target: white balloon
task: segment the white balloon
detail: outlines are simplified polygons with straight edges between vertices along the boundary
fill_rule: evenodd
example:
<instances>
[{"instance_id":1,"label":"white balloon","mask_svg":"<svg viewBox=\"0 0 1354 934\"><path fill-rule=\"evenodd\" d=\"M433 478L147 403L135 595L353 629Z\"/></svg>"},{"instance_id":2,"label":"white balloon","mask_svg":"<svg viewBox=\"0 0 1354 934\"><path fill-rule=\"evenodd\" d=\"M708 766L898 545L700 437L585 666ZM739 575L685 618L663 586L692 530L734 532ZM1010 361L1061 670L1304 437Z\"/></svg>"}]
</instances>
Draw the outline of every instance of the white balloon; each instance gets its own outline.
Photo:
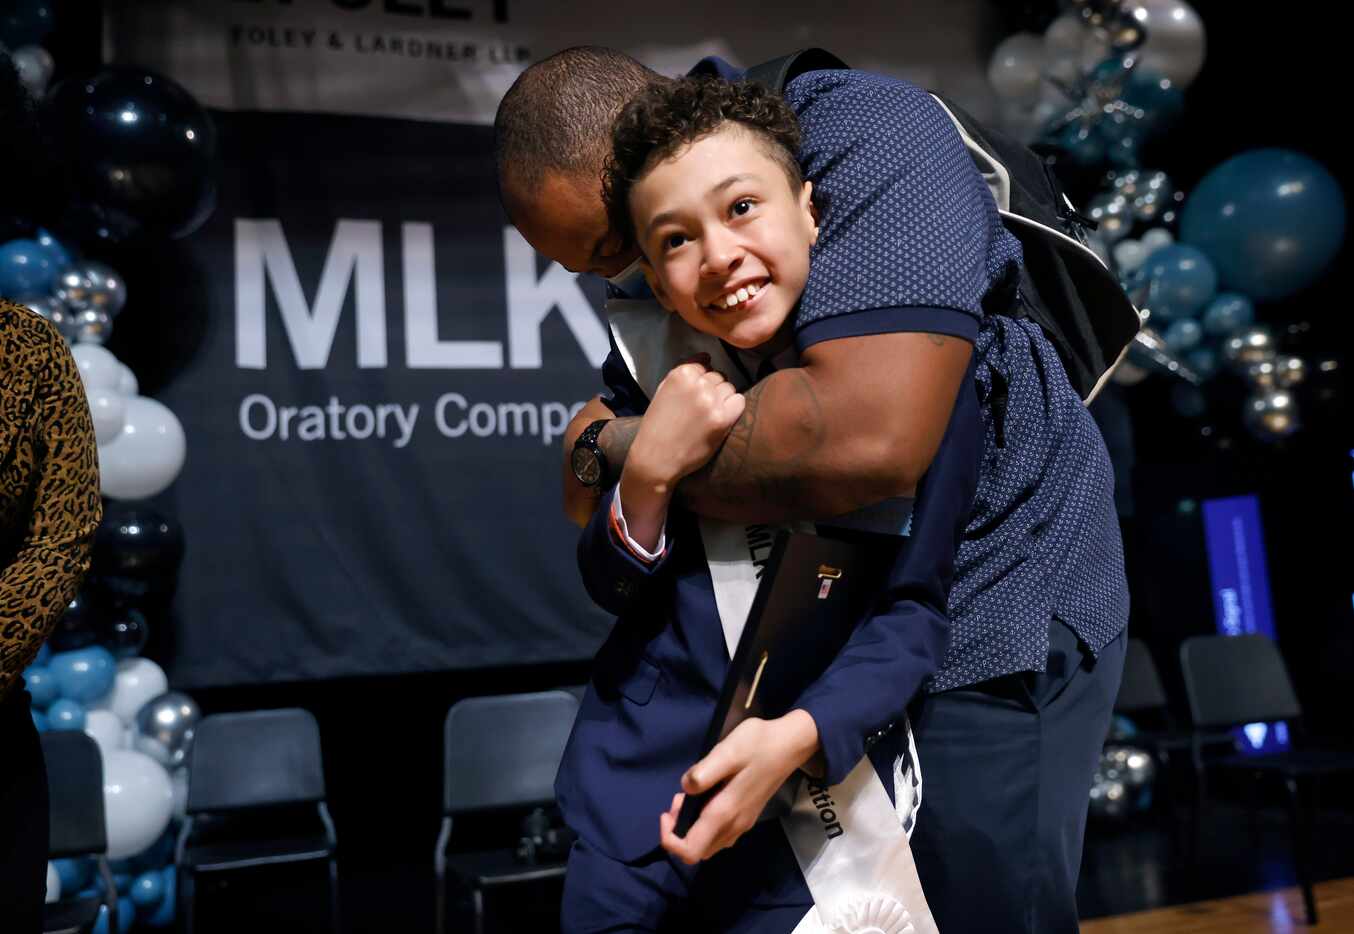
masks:
<instances>
[{"instance_id":1,"label":"white balloon","mask_svg":"<svg viewBox=\"0 0 1354 934\"><path fill-rule=\"evenodd\" d=\"M174 413L158 401L146 397L138 396L127 400L125 420L121 435L98 448L102 494L113 499L143 499L157 494L165 489L175 480L183 466L186 453L186 441L182 427Z\"/></svg>"},{"instance_id":2,"label":"white balloon","mask_svg":"<svg viewBox=\"0 0 1354 934\"><path fill-rule=\"evenodd\" d=\"M92 708L87 711L84 731L96 741L105 759L110 753L125 748L125 726L117 715L110 710Z\"/></svg>"},{"instance_id":3,"label":"white balloon","mask_svg":"<svg viewBox=\"0 0 1354 934\"><path fill-rule=\"evenodd\" d=\"M183 766L176 769L170 773L174 797L173 807L175 817L179 820L185 820L188 797L188 780L187 767Z\"/></svg>"},{"instance_id":4,"label":"white balloon","mask_svg":"<svg viewBox=\"0 0 1354 934\"><path fill-rule=\"evenodd\" d=\"M61 892L61 888L60 877L52 861L48 861L46 873L46 886L45 903L49 904L57 902L60 898Z\"/></svg>"},{"instance_id":5,"label":"white balloon","mask_svg":"<svg viewBox=\"0 0 1354 934\"><path fill-rule=\"evenodd\" d=\"M995 50L988 66L988 78L995 92L1004 99L1032 104L1040 98L1045 44L1043 38L1033 33L1016 33L1002 41Z\"/></svg>"},{"instance_id":6,"label":"white balloon","mask_svg":"<svg viewBox=\"0 0 1354 934\"><path fill-rule=\"evenodd\" d=\"M71 353L77 364L81 378L88 392L100 389L114 389L118 384L122 365L113 354L101 345L92 343L79 343L71 348Z\"/></svg>"},{"instance_id":7,"label":"white balloon","mask_svg":"<svg viewBox=\"0 0 1354 934\"><path fill-rule=\"evenodd\" d=\"M148 756L132 750L116 750L105 757L103 785L109 859L124 859L143 851L158 839L168 825L173 813L174 795L171 780L165 769Z\"/></svg>"},{"instance_id":8,"label":"white balloon","mask_svg":"<svg viewBox=\"0 0 1354 934\"><path fill-rule=\"evenodd\" d=\"M1146 40L1139 51L1141 68L1168 78L1182 91L1189 86L1203 66L1206 47L1204 26L1197 12L1185 0L1134 0L1126 6L1126 10L1145 30Z\"/></svg>"},{"instance_id":9,"label":"white balloon","mask_svg":"<svg viewBox=\"0 0 1354 934\"><path fill-rule=\"evenodd\" d=\"M1174 244L1174 237L1169 229L1159 227L1150 229L1141 236L1139 241L1145 249L1148 255L1163 247Z\"/></svg>"},{"instance_id":10,"label":"white balloon","mask_svg":"<svg viewBox=\"0 0 1354 934\"><path fill-rule=\"evenodd\" d=\"M1126 275L1135 271L1144 263L1148 251L1140 241L1132 239L1123 239L1113 247L1113 258L1120 274Z\"/></svg>"},{"instance_id":11,"label":"white balloon","mask_svg":"<svg viewBox=\"0 0 1354 934\"><path fill-rule=\"evenodd\" d=\"M167 678L159 665L149 659L140 656L119 660L113 688L108 695L88 705L87 710L110 710L126 726L130 727L142 705L168 690Z\"/></svg>"},{"instance_id":12,"label":"white balloon","mask_svg":"<svg viewBox=\"0 0 1354 934\"><path fill-rule=\"evenodd\" d=\"M118 382L116 386L117 391L123 395L129 397L135 396L139 394L139 384L134 372L126 365L120 363L120 373Z\"/></svg>"},{"instance_id":13,"label":"white balloon","mask_svg":"<svg viewBox=\"0 0 1354 934\"><path fill-rule=\"evenodd\" d=\"M46 49L37 45L26 45L13 50L11 59L20 81L33 97L40 98L44 95L54 71L54 59Z\"/></svg>"},{"instance_id":14,"label":"white balloon","mask_svg":"<svg viewBox=\"0 0 1354 934\"><path fill-rule=\"evenodd\" d=\"M97 443L101 445L109 443L120 435L125 425L127 398L115 389L97 389L89 392L88 399Z\"/></svg>"}]
</instances>

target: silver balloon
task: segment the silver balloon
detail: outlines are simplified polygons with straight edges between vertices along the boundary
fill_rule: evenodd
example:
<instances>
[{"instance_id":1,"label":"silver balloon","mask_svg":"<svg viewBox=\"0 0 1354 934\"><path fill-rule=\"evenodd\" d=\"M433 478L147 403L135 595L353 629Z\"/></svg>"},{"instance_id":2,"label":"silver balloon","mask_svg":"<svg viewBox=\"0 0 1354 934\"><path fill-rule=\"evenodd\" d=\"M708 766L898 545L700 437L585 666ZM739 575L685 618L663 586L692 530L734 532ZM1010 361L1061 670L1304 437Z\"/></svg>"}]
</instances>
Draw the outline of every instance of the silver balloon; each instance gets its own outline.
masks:
<instances>
[{"instance_id":1,"label":"silver balloon","mask_svg":"<svg viewBox=\"0 0 1354 934\"><path fill-rule=\"evenodd\" d=\"M1182 90L1188 87L1202 68L1205 56L1205 33L1203 24L1197 12L1183 0L1133 0L1125 5L1126 18L1138 23L1146 34L1146 40L1138 51L1142 68L1170 79Z\"/></svg>"},{"instance_id":2,"label":"silver balloon","mask_svg":"<svg viewBox=\"0 0 1354 934\"><path fill-rule=\"evenodd\" d=\"M13 50L11 59L21 83L34 98L41 98L45 93L54 71L54 61L48 50L36 45L26 45Z\"/></svg>"},{"instance_id":3,"label":"silver balloon","mask_svg":"<svg viewBox=\"0 0 1354 934\"><path fill-rule=\"evenodd\" d=\"M1305 381L1307 373L1307 364L1303 358L1289 355L1277 356L1274 362L1276 372L1276 380L1279 387L1286 388L1291 388L1300 384Z\"/></svg>"},{"instance_id":4,"label":"silver balloon","mask_svg":"<svg viewBox=\"0 0 1354 934\"><path fill-rule=\"evenodd\" d=\"M1133 193L1132 200L1134 215L1139 221L1154 222L1163 219L1163 215L1178 205L1177 192L1165 172L1156 171L1142 174L1137 190Z\"/></svg>"},{"instance_id":5,"label":"silver balloon","mask_svg":"<svg viewBox=\"0 0 1354 934\"><path fill-rule=\"evenodd\" d=\"M1274 390L1278 384L1276 363L1274 359L1268 359L1249 364L1245 369L1244 376L1247 383L1255 390L1262 393Z\"/></svg>"},{"instance_id":6,"label":"silver balloon","mask_svg":"<svg viewBox=\"0 0 1354 934\"><path fill-rule=\"evenodd\" d=\"M134 723L135 737L133 743L135 749L148 755L169 769L184 764L193 741L196 726L201 718L200 708L192 698L180 692L169 691L145 703L137 712Z\"/></svg>"},{"instance_id":7,"label":"silver balloon","mask_svg":"<svg viewBox=\"0 0 1354 934\"><path fill-rule=\"evenodd\" d=\"M1244 412L1244 421L1249 431L1260 441L1273 442L1290 436L1301 428L1297 402L1289 392L1282 389L1259 393L1246 401Z\"/></svg>"},{"instance_id":8,"label":"silver balloon","mask_svg":"<svg viewBox=\"0 0 1354 934\"><path fill-rule=\"evenodd\" d=\"M1111 245L1128 235L1134 222L1134 216L1131 203L1123 194L1111 191L1098 194L1088 203L1087 215L1099 225L1096 232L1107 244Z\"/></svg>"},{"instance_id":9,"label":"silver balloon","mask_svg":"<svg viewBox=\"0 0 1354 934\"><path fill-rule=\"evenodd\" d=\"M74 341L80 343L89 343L104 344L112 334L112 319L108 312L98 308L88 308L74 315L75 334Z\"/></svg>"},{"instance_id":10,"label":"silver balloon","mask_svg":"<svg viewBox=\"0 0 1354 934\"><path fill-rule=\"evenodd\" d=\"M59 274L54 294L57 299L61 301L73 315L92 307L92 294L96 286L86 269L80 264L65 267Z\"/></svg>"},{"instance_id":11,"label":"silver balloon","mask_svg":"<svg viewBox=\"0 0 1354 934\"><path fill-rule=\"evenodd\" d=\"M103 311L111 318L116 317L124 306L127 298L126 287L120 275L113 269L105 264L93 261L86 261L80 265L91 283L88 300L90 307Z\"/></svg>"},{"instance_id":12,"label":"silver balloon","mask_svg":"<svg viewBox=\"0 0 1354 934\"><path fill-rule=\"evenodd\" d=\"M78 331L78 326L73 315L68 310L64 303L57 298L52 296L24 299L23 304L34 312L51 321L57 328L62 337L69 342L74 340Z\"/></svg>"},{"instance_id":13,"label":"silver balloon","mask_svg":"<svg viewBox=\"0 0 1354 934\"><path fill-rule=\"evenodd\" d=\"M1275 339L1269 328L1263 325L1254 325L1242 329L1226 339L1223 345L1224 356L1228 363L1242 373L1252 364L1273 359L1276 355Z\"/></svg>"}]
</instances>

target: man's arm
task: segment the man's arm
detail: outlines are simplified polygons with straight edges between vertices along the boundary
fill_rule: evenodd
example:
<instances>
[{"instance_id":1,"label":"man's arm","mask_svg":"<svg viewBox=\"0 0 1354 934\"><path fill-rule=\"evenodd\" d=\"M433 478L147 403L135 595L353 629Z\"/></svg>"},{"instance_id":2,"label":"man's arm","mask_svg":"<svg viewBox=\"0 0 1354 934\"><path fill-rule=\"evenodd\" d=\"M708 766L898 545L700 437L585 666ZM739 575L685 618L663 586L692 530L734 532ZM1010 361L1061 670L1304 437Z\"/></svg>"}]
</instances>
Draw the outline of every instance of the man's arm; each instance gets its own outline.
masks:
<instances>
[{"instance_id":1,"label":"man's arm","mask_svg":"<svg viewBox=\"0 0 1354 934\"><path fill-rule=\"evenodd\" d=\"M804 350L799 367L780 370L746 392L746 409L712 462L678 485L682 504L696 513L733 521L769 521L839 515L890 497L911 494L932 460L942 438L971 355L971 344L960 338L920 332L898 332L823 341ZM615 472L623 462L638 422L623 418L608 426L598 441ZM595 502L567 470L565 481L566 511L575 522L585 522ZM571 424L566 435L566 456L578 434L593 420L611 413L596 399Z\"/></svg>"},{"instance_id":2,"label":"man's arm","mask_svg":"<svg viewBox=\"0 0 1354 934\"><path fill-rule=\"evenodd\" d=\"M602 400L601 396L597 396L587 402L567 426L563 437L562 480L563 505L566 517L581 529L587 525L595 510L603 492L597 488L586 487L577 480L572 470L572 453L575 442L588 425L599 419L615 419L603 429L598 442L609 462L613 476L618 476L641 422L639 417L615 418L612 411Z\"/></svg>"}]
</instances>

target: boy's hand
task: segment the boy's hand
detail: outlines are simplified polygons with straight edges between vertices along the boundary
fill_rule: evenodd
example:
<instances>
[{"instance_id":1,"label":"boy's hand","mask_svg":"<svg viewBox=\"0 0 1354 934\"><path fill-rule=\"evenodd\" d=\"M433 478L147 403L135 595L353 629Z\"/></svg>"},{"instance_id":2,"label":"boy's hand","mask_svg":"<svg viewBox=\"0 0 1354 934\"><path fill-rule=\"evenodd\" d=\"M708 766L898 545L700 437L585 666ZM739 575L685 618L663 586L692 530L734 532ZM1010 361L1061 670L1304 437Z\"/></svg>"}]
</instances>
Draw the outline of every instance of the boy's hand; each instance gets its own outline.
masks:
<instances>
[{"instance_id":1,"label":"boy's hand","mask_svg":"<svg viewBox=\"0 0 1354 934\"><path fill-rule=\"evenodd\" d=\"M695 864L734 844L744 832L752 828L769 800L797 768L802 766L818 753L818 730L809 713L798 709L774 720L750 719L743 722L682 777L683 793L695 794L724 783L723 787L708 801L684 839L675 835L674 828L685 794L675 794L670 811L660 816L660 842L665 850L688 864Z\"/></svg>"},{"instance_id":2,"label":"boy's hand","mask_svg":"<svg viewBox=\"0 0 1354 934\"><path fill-rule=\"evenodd\" d=\"M669 493L679 480L703 466L717 452L744 409L745 399L723 375L698 361L682 363L670 371L660 384L647 410L626 462L625 473L643 485Z\"/></svg>"}]
</instances>

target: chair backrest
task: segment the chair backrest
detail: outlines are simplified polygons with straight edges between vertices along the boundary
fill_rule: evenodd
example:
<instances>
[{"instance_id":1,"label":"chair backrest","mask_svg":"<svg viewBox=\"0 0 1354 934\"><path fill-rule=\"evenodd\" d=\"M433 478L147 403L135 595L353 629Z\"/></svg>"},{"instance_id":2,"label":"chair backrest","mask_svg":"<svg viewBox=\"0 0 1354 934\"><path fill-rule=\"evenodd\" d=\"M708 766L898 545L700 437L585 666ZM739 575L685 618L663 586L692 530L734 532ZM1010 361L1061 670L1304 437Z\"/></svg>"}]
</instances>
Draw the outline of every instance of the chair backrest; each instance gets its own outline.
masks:
<instances>
[{"instance_id":1,"label":"chair backrest","mask_svg":"<svg viewBox=\"0 0 1354 934\"><path fill-rule=\"evenodd\" d=\"M1128 639L1121 684L1114 706L1114 711L1128 713L1165 708L1169 703L1160 677L1147 645L1140 639Z\"/></svg>"},{"instance_id":2,"label":"chair backrest","mask_svg":"<svg viewBox=\"0 0 1354 934\"><path fill-rule=\"evenodd\" d=\"M187 810L189 814L238 810L253 807L323 801L326 795L318 726L313 714L301 708L215 714L202 719L197 727L189 761L189 791Z\"/></svg>"},{"instance_id":3,"label":"chair backrest","mask_svg":"<svg viewBox=\"0 0 1354 934\"><path fill-rule=\"evenodd\" d=\"M98 745L89 735L78 731L54 731L42 734L41 739L48 778L50 809L49 857L54 858L106 853L107 845L103 787L103 761Z\"/></svg>"},{"instance_id":4,"label":"chair backrest","mask_svg":"<svg viewBox=\"0 0 1354 934\"><path fill-rule=\"evenodd\" d=\"M1194 725L1200 728L1228 727L1255 722L1297 719L1301 717L1301 709L1286 668L1276 645L1269 638L1259 635L1223 636L1192 636L1181 645L1180 654L1183 675Z\"/></svg>"},{"instance_id":5,"label":"chair backrest","mask_svg":"<svg viewBox=\"0 0 1354 934\"><path fill-rule=\"evenodd\" d=\"M444 813L451 815L474 810L543 804L554 800L553 784L565 746L578 711L578 699L568 692L558 690L536 693L469 698L452 705L444 724Z\"/></svg>"}]
</instances>

